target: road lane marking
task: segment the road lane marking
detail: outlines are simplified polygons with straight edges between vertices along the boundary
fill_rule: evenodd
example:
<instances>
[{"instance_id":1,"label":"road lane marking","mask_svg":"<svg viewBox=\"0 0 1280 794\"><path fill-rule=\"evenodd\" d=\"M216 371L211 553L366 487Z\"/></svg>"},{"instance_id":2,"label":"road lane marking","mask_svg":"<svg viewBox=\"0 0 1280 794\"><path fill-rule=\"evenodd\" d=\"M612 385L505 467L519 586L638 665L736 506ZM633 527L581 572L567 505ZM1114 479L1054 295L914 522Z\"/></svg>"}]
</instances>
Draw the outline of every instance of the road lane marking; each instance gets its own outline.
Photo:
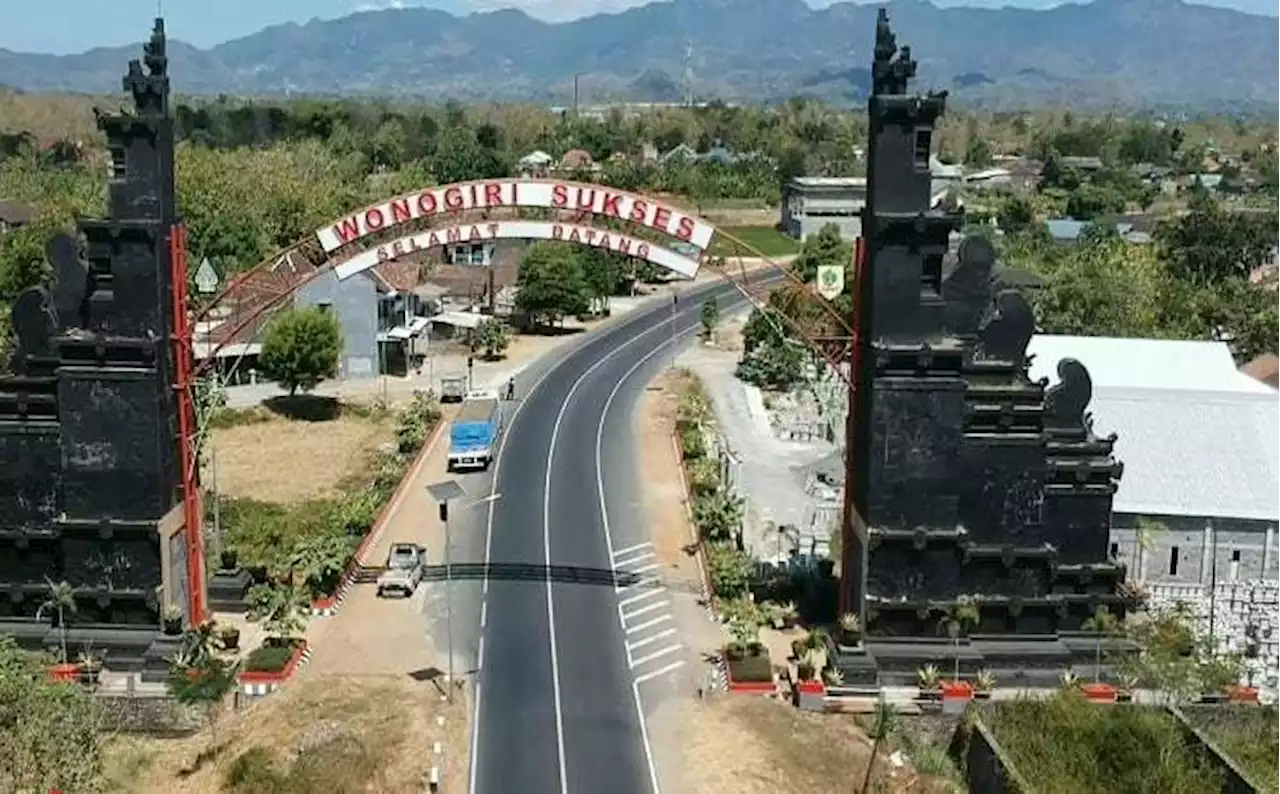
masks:
<instances>
[{"instance_id":1,"label":"road lane marking","mask_svg":"<svg viewBox=\"0 0 1280 794\"><path fill-rule=\"evenodd\" d=\"M622 599L618 604L619 609L646 598L647 598L667 592L665 588L659 587L643 591L639 594Z\"/></svg>"},{"instance_id":2,"label":"road lane marking","mask_svg":"<svg viewBox=\"0 0 1280 794\"><path fill-rule=\"evenodd\" d=\"M669 345L673 345L678 337L682 338L699 328L699 322L681 331L676 330L676 311L670 316L671 338L661 342L651 351L634 364L614 385L601 411L596 433L595 452L596 483L603 533L612 560L618 558L613 546L603 480L602 453L602 437L609 410L623 384L643 365ZM660 786L638 685L633 679L633 696L652 794L660 794ZM624 633L628 634L637 629L627 629L625 619L620 608L619 617ZM648 543L636 545L633 549L653 545ZM669 613L658 620L671 619ZM741 285L733 285L743 292ZM624 645L624 652L630 656ZM660 323L657 327L661 327L666 323Z\"/></svg>"},{"instance_id":3,"label":"road lane marking","mask_svg":"<svg viewBox=\"0 0 1280 794\"><path fill-rule=\"evenodd\" d=\"M657 670L640 675L635 678L633 684L637 685L674 671L685 665L685 660L676 660Z\"/></svg>"},{"instance_id":4,"label":"road lane marking","mask_svg":"<svg viewBox=\"0 0 1280 794\"><path fill-rule=\"evenodd\" d=\"M617 588L616 593L621 593L629 590L640 589L652 589L661 583L661 578L657 576L644 577L633 583L623 586Z\"/></svg>"},{"instance_id":5,"label":"road lane marking","mask_svg":"<svg viewBox=\"0 0 1280 794\"><path fill-rule=\"evenodd\" d=\"M670 606L670 601L664 600L644 606L630 612L620 613L620 617L623 622L629 621L640 615Z\"/></svg>"},{"instance_id":6,"label":"road lane marking","mask_svg":"<svg viewBox=\"0 0 1280 794\"><path fill-rule=\"evenodd\" d=\"M663 656L679 650L684 646L677 644L673 644L662 649L651 653L638 659L634 659L631 665L632 669L654 660Z\"/></svg>"},{"instance_id":7,"label":"road lane marking","mask_svg":"<svg viewBox=\"0 0 1280 794\"><path fill-rule=\"evenodd\" d=\"M626 555L626 559L619 559L614 561L615 568L621 568L632 565L643 560L654 558L656 555L652 552L645 552L634 556Z\"/></svg>"},{"instance_id":8,"label":"road lane marking","mask_svg":"<svg viewBox=\"0 0 1280 794\"><path fill-rule=\"evenodd\" d=\"M670 628L647 637L643 639L632 642L628 642L627 646L629 650L633 651L645 645L675 634L677 630L674 628Z\"/></svg>"},{"instance_id":9,"label":"road lane marking","mask_svg":"<svg viewBox=\"0 0 1280 794\"><path fill-rule=\"evenodd\" d=\"M661 564L653 563L637 568L630 569L625 572L631 574L642 574L659 568Z\"/></svg>"},{"instance_id":10,"label":"road lane marking","mask_svg":"<svg viewBox=\"0 0 1280 794\"><path fill-rule=\"evenodd\" d=\"M615 551L611 553L611 557L616 560L618 558L633 552L652 547L652 542L644 542Z\"/></svg>"},{"instance_id":11,"label":"road lane marking","mask_svg":"<svg viewBox=\"0 0 1280 794\"><path fill-rule=\"evenodd\" d=\"M645 630L661 623L672 619L671 614L665 614L656 618L634 627L625 629L625 634L630 634Z\"/></svg>"},{"instance_id":12,"label":"road lane marking","mask_svg":"<svg viewBox=\"0 0 1280 794\"><path fill-rule=\"evenodd\" d=\"M614 327L603 330L601 336L571 347L556 358L538 377L520 399L510 417L505 423L492 469L492 487L497 487L507 440L512 433L523 408L530 403L537 392L566 362L600 339L618 331L629 330L657 316L661 308L641 310L632 318L626 319ZM469 768L469 794L477 794L479 754L479 692L483 655L483 630L482 628L476 673L477 693L474 715ZM608 352L579 378L579 382L604 361L612 359L617 353L649 334L665 329L675 318L664 313L663 318L650 327L637 332L630 338ZM638 689L634 688L637 711L641 716L641 732L654 794L658 794L651 750L640 706ZM492 500L488 503L484 560L486 566L491 564L491 555L495 506L499 500ZM557 731L562 793L565 788L564 767L563 730ZM482 586L482 604L486 604L491 580L486 576ZM599 469L599 432L603 426L602 420L597 436L597 486L601 484ZM699 291L699 295L718 295L719 291L715 286ZM607 526L605 527L606 540L613 560L612 542ZM653 545L647 542L629 548L634 550ZM552 632L551 640L552 654L555 655L555 638ZM551 583L546 583L549 603L551 598ZM554 451L553 446L548 453L548 470L551 455ZM669 342L665 340L658 346L659 350ZM693 329L686 329L680 336L686 335ZM560 711L557 693L557 717ZM605 497L600 491L601 506ZM607 403L601 417L607 413ZM554 682L558 691L558 677ZM566 395L564 405L570 400Z\"/></svg>"}]
</instances>

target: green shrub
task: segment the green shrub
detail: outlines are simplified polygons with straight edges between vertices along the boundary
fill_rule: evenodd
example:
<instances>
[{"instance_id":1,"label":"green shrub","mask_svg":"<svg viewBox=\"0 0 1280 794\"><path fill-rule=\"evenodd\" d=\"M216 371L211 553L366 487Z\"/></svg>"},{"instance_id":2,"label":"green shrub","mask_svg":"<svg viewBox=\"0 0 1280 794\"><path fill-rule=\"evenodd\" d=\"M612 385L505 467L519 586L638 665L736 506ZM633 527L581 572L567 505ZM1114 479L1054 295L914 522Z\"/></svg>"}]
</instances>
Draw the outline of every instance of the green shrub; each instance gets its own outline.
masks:
<instances>
[{"instance_id":1,"label":"green shrub","mask_svg":"<svg viewBox=\"0 0 1280 794\"><path fill-rule=\"evenodd\" d=\"M736 658L730 656L726 661L732 680L739 682L772 682L773 674L771 659L766 652L756 655L741 655Z\"/></svg>"},{"instance_id":2,"label":"green shrub","mask_svg":"<svg viewBox=\"0 0 1280 794\"><path fill-rule=\"evenodd\" d=\"M729 543L709 542L704 545L709 578L716 597L722 599L733 599L741 597L748 591L756 566L752 558Z\"/></svg>"},{"instance_id":3,"label":"green shrub","mask_svg":"<svg viewBox=\"0 0 1280 794\"><path fill-rule=\"evenodd\" d=\"M410 404L401 411L397 421L396 439L399 451L404 454L415 453L421 448L439 420L441 415L435 395L429 392L415 392Z\"/></svg>"},{"instance_id":4,"label":"green shrub","mask_svg":"<svg viewBox=\"0 0 1280 794\"><path fill-rule=\"evenodd\" d=\"M1221 789L1221 775L1184 746L1182 733L1172 716L1162 710L1133 706L1099 707L1077 693L1062 693L1043 700L1024 699L990 703L987 720L994 735L1024 780L1035 781L1038 794L1200 794Z\"/></svg>"},{"instance_id":5,"label":"green shrub","mask_svg":"<svg viewBox=\"0 0 1280 794\"><path fill-rule=\"evenodd\" d=\"M251 672L280 672L286 667L298 646L298 641L290 641L278 643L265 643L250 653L246 658L244 664L244 670Z\"/></svg>"},{"instance_id":6,"label":"green shrub","mask_svg":"<svg viewBox=\"0 0 1280 794\"><path fill-rule=\"evenodd\" d=\"M284 791L285 778L277 769L275 760L269 750L257 745L253 745L238 756L229 766L224 776L224 789L230 794L274 794Z\"/></svg>"},{"instance_id":7,"label":"green shrub","mask_svg":"<svg viewBox=\"0 0 1280 794\"><path fill-rule=\"evenodd\" d=\"M719 468L715 461L705 458L698 458L690 461L687 467L688 481L691 494L694 498L710 495L721 487Z\"/></svg>"},{"instance_id":8,"label":"green shrub","mask_svg":"<svg viewBox=\"0 0 1280 794\"><path fill-rule=\"evenodd\" d=\"M681 440L683 460L690 461L705 457L707 449L704 437L701 431L696 427L689 427L681 430Z\"/></svg>"}]
</instances>

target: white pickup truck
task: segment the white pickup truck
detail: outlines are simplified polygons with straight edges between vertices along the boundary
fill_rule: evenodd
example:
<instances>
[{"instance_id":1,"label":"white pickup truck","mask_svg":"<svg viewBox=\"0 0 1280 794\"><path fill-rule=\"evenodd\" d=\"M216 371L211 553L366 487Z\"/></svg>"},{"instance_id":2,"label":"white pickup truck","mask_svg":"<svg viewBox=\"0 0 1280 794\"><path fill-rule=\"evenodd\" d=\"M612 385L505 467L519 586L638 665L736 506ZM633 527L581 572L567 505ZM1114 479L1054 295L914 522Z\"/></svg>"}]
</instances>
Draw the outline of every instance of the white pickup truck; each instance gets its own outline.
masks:
<instances>
[{"instance_id":1,"label":"white pickup truck","mask_svg":"<svg viewBox=\"0 0 1280 794\"><path fill-rule=\"evenodd\" d=\"M397 593L407 598L412 596L423 577L426 560L426 549L420 545L409 543L394 543L388 555L386 571L378 577L376 585L378 598L391 593Z\"/></svg>"}]
</instances>

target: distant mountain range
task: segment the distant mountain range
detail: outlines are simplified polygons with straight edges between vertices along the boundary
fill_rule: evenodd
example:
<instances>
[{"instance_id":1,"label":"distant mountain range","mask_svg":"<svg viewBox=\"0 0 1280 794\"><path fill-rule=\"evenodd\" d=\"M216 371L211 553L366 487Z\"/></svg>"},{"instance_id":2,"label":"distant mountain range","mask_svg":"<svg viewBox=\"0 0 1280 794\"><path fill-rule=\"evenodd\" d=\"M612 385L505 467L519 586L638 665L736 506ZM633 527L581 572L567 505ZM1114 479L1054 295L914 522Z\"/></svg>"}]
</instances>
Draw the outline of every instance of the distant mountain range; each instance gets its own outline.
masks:
<instances>
[{"instance_id":1,"label":"distant mountain range","mask_svg":"<svg viewBox=\"0 0 1280 794\"><path fill-rule=\"evenodd\" d=\"M513 9L457 17L441 10L418 8L369 11L334 20L274 26L206 50L170 42L175 91L192 94L379 94L401 98L569 102L574 75L579 75L581 101L676 101L682 97L687 64L697 99L774 100L802 94L840 102L860 101L867 91L877 5L840 3L815 11L800 0L675 0L559 24L541 22ZM1277 19L1170 0L1098 0L1046 10L938 8L923 0L892 0L888 5L894 28L919 61L921 85L950 88L960 99L991 105L1026 106L1045 102L1222 110L1275 107L1279 90ZM0 49L0 83L22 90L116 93L126 59L139 56L137 45L62 56L16 53Z\"/></svg>"}]
</instances>

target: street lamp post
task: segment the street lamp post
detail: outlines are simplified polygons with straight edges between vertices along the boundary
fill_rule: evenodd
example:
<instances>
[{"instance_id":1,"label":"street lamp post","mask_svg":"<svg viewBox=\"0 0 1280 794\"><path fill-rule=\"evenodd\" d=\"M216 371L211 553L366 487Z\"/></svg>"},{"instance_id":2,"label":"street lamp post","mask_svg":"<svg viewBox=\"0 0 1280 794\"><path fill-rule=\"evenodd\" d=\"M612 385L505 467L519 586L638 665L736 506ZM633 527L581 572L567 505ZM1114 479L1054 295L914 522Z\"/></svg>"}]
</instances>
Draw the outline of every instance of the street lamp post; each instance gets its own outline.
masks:
<instances>
[{"instance_id":1,"label":"street lamp post","mask_svg":"<svg viewBox=\"0 0 1280 794\"><path fill-rule=\"evenodd\" d=\"M454 480L449 480L427 486L427 490L438 506L439 516L445 530L445 546L443 555L445 572L446 618L446 636L448 695L449 702L453 702L454 677L452 614L451 536L449 514L449 503L458 501L466 497L466 491Z\"/></svg>"}]
</instances>

